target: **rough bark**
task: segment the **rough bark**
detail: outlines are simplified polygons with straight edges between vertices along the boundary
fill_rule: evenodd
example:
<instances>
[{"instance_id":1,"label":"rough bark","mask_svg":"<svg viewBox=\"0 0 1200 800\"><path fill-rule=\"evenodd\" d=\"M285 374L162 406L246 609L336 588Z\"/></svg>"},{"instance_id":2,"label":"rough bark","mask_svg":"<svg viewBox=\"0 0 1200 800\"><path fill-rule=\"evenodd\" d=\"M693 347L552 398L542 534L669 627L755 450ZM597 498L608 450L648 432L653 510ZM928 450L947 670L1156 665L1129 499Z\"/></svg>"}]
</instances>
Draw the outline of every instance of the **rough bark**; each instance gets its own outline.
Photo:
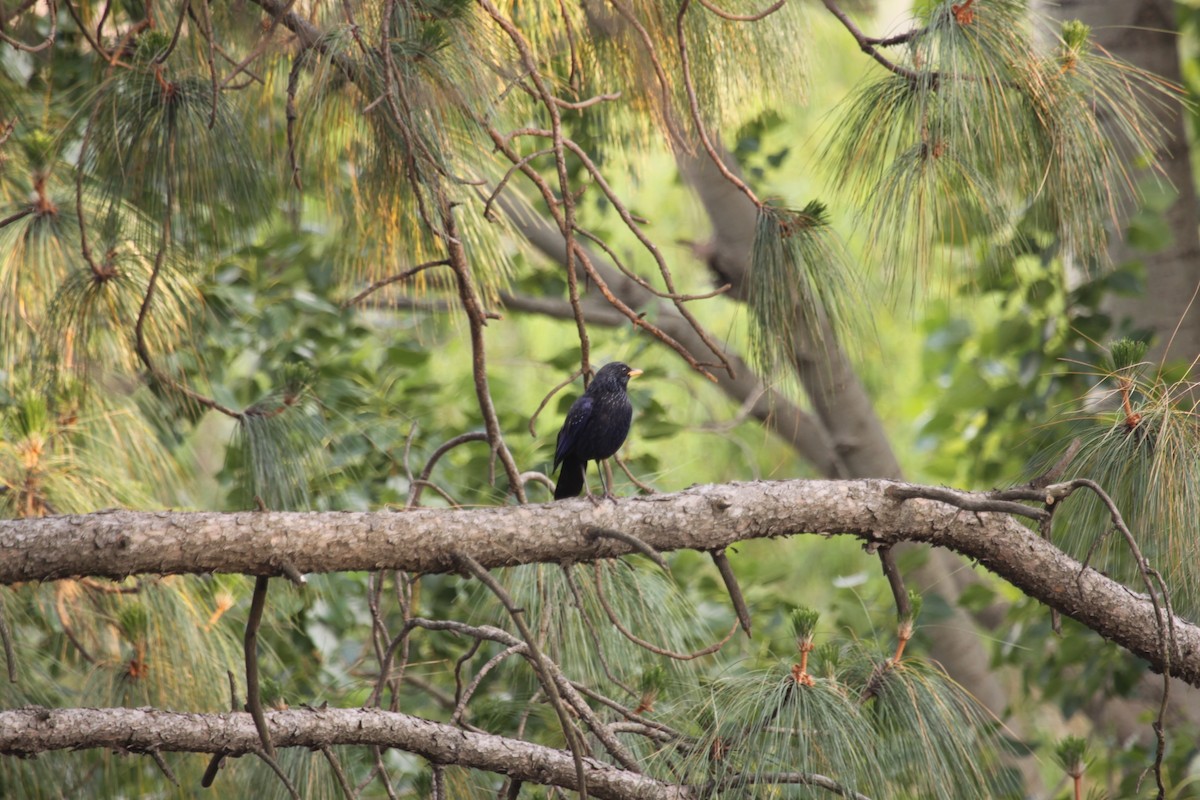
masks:
<instances>
[{"instance_id":1,"label":"rough bark","mask_svg":"<svg viewBox=\"0 0 1200 800\"><path fill-rule=\"evenodd\" d=\"M577 789L575 765L569 752L510 738L474 732L404 714L374 709L339 709L327 708L268 712L266 718L275 747L307 747L362 745L396 748L423 756L434 764L450 764L506 775L519 781ZM145 753L156 751L241 755L258 750L262 745L249 713L204 714L166 711L149 708L54 709L27 708L0 712L0 754L27 756L54 750L96 748ZM614 800L681 800L689 796L686 790L589 758L584 758L588 793L592 797Z\"/></svg>"},{"instance_id":2,"label":"rough bark","mask_svg":"<svg viewBox=\"0 0 1200 800\"><path fill-rule=\"evenodd\" d=\"M576 562L627 555L637 549L622 541L591 535L594 528L616 529L659 551L723 549L739 541L799 534L854 535L873 545L917 542L940 546L973 559L1034 598L1080 622L1160 669L1164 666L1156 612L1150 600L1074 560L1007 514L968 512L948 503L921 499L896 500L891 493L910 484L865 480L756 482L699 486L674 494L634 498L596 505L584 500L529 506L452 510L421 509L402 512L247 513L113 512L0 522L0 584L83 575L121 577L132 574L235 572L248 574L393 569L422 573L455 571L455 553L465 553L488 568L538 562ZM1200 685L1200 628L1177 618L1169 660L1171 673L1192 685ZM915 486L916 494L945 491ZM961 498L987 497L955 492Z\"/></svg>"}]
</instances>

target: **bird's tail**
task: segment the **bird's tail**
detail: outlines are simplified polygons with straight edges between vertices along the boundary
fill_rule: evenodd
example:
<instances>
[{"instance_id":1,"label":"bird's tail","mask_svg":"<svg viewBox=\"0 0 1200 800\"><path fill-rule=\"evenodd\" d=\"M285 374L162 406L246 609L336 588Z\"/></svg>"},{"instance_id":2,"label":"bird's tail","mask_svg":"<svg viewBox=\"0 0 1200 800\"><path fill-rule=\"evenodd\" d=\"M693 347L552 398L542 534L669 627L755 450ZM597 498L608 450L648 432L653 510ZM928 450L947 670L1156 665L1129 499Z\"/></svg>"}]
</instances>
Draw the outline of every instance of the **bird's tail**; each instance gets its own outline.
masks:
<instances>
[{"instance_id":1,"label":"bird's tail","mask_svg":"<svg viewBox=\"0 0 1200 800\"><path fill-rule=\"evenodd\" d=\"M583 490L585 478L586 461L580 461L574 458L567 457L563 459L562 466L556 485L554 495L556 500L578 496Z\"/></svg>"}]
</instances>

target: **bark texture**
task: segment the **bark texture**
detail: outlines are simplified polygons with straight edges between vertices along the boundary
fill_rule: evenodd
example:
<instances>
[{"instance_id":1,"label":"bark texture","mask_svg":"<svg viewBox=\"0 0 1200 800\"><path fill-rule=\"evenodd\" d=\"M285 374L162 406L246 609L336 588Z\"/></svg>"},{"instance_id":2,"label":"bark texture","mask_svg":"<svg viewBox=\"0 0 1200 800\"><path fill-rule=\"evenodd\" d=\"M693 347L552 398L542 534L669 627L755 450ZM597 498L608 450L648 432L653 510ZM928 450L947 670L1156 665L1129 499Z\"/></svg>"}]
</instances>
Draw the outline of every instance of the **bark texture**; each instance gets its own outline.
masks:
<instances>
[{"instance_id":1,"label":"bark texture","mask_svg":"<svg viewBox=\"0 0 1200 800\"><path fill-rule=\"evenodd\" d=\"M422 756L434 763L474 768L507 776L520 781L577 789L576 769L571 753L519 740L474 732L404 714L374 709L338 709L329 708L269 712L265 715L274 746L316 748L334 745L371 745L396 748ZM54 709L29 708L0 712L0 754L30 756L51 750L98 748L135 752L184 752L241 755L255 751L262 746L253 721L248 713L205 714L166 711L149 708ZM588 795L611 800L681 800L689 796L686 790L589 758L584 758Z\"/></svg>"},{"instance_id":2,"label":"bark texture","mask_svg":"<svg viewBox=\"0 0 1200 800\"><path fill-rule=\"evenodd\" d=\"M0 584L88 575L118 578L133 574L232 572L258 575L400 568L415 573L455 572L455 553L464 553L489 568L539 562L576 562L621 556L637 551L628 543L592 534L598 528L622 531L658 551L723 549L739 541L803 534L854 535L871 545L917 542L940 546L973 559L1034 598L1071 617L1162 670L1168 663L1172 674L1192 685L1200 685L1200 627L1175 618L1175 640L1164 660L1159 621L1151 600L1079 563L1005 513L964 511L949 503L923 499L897 500L890 494L898 489L957 498L968 505L987 496L884 481L796 481L702 485L677 493L593 504L585 500L480 509L339 513L248 512L244 513L113 512L0 522Z\"/></svg>"}]
</instances>

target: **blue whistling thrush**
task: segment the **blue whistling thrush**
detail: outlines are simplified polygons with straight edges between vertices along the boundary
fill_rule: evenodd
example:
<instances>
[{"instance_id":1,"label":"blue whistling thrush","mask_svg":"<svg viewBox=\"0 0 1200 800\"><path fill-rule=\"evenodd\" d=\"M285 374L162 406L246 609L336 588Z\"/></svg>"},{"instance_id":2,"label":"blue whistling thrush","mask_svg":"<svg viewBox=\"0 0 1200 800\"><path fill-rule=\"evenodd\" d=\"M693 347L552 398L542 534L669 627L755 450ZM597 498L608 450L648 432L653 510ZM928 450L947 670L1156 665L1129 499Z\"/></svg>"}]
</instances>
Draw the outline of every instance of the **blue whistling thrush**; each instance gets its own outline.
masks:
<instances>
[{"instance_id":1,"label":"blue whistling thrush","mask_svg":"<svg viewBox=\"0 0 1200 800\"><path fill-rule=\"evenodd\" d=\"M628 380L643 373L623 363L615 362L606 365L599 370L583 395L572 404L557 438L554 468L562 464L554 495L555 500L578 496L582 490L591 498L585 475L588 461L600 461L614 455L624 442L629 432L632 416L632 406L627 394ZM601 477L605 498L616 500L604 481L602 469Z\"/></svg>"}]
</instances>

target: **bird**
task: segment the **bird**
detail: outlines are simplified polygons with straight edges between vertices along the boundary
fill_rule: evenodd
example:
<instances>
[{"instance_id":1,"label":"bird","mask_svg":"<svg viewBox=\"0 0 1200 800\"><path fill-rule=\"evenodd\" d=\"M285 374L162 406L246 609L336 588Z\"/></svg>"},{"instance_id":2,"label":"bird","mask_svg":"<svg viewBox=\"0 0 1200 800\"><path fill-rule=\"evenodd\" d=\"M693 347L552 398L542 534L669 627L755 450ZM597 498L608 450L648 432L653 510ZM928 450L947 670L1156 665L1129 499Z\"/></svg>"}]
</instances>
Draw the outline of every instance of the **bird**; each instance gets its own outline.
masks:
<instances>
[{"instance_id":1,"label":"bird","mask_svg":"<svg viewBox=\"0 0 1200 800\"><path fill-rule=\"evenodd\" d=\"M571 406L558 434L553 469L562 466L555 489L554 496L556 500L578 496L582 490L595 502L586 480L587 462L604 460L615 454L624 442L629 432L632 418L632 406L627 393L628 380L642 374L642 370L631 368L622 362L613 362L601 367L584 393ZM606 485L602 469L601 477L605 499L617 500Z\"/></svg>"}]
</instances>

